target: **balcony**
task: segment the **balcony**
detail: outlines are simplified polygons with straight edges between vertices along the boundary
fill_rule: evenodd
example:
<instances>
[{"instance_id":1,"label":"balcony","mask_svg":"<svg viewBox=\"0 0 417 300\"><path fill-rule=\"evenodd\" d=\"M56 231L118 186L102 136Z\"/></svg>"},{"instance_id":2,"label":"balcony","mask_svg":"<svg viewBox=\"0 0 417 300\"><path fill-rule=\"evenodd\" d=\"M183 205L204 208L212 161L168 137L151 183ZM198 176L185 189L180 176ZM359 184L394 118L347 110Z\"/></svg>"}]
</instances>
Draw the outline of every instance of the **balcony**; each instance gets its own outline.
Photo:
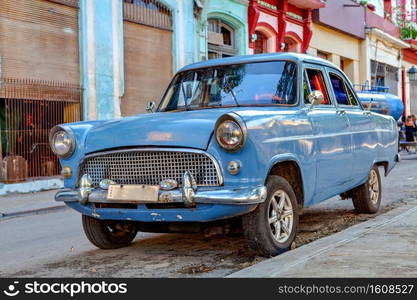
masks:
<instances>
[{"instance_id":1,"label":"balcony","mask_svg":"<svg viewBox=\"0 0 417 300\"><path fill-rule=\"evenodd\" d=\"M302 9L315 9L322 8L326 6L326 1L322 0L289 0L288 3L298 7Z\"/></svg>"},{"instance_id":2,"label":"balcony","mask_svg":"<svg viewBox=\"0 0 417 300\"><path fill-rule=\"evenodd\" d=\"M367 9L366 8L365 16L366 26L368 27L380 29L382 31L396 38L400 38L400 29L388 19L382 17Z\"/></svg>"}]
</instances>

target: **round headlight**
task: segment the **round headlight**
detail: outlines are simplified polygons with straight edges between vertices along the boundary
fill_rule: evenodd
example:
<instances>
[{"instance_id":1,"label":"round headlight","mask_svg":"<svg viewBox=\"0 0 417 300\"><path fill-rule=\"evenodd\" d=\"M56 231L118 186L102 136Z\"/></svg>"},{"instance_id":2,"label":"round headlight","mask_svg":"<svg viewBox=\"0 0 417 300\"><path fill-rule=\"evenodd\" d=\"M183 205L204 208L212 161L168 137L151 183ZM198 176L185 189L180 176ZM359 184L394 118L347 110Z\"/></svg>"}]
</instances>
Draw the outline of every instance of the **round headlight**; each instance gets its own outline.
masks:
<instances>
[{"instance_id":1,"label":"round headlight","mask_svg":"<svg viewBox=\"0 0 417 300\"><path fill-rule=\"evenodd\" d=\"M241 121L228 114L221 117L217 122L215 132L216 139L219 145L226 151L235 152L242 148L245 143L246 139L246 129Z\"/></svg>"},{"instance_id":2,"label":"round headlight","mask_svg":"<svg viewBox=\"0 0 417 300\"><path fill-rule=\"evenodd\" d=\"M50 143L52 151L57 155L61 157L68 157L73 153L75 145L75 143L74 139L71 134L66 131L62 129L53 129L52 133L51 131L51 136Z\"/></svg>"}]
</instances>

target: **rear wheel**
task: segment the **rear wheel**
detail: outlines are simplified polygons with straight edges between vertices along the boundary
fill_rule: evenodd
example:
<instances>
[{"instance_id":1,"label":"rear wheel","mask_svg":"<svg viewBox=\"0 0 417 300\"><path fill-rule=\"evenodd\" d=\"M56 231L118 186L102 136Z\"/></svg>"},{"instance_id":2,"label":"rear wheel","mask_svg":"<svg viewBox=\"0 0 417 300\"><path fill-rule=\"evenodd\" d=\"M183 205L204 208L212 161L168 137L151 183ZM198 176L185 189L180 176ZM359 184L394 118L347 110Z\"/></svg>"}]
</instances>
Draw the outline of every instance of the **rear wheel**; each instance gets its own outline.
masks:
<instances>
[{"instance_id":1,"label":"rear wheel","mask_svg":"<svg viewBox=\"0 0 417 300\"><path fill-rule=\"evenodd\" d=\"M262 203L252 212L242 217L243 231L250 247L261 255L266 256L274 256L284 252L290 249L291 245L295 238L298 226L298 216L296 196L290 184L283 177L277 176L269 176L266 184L268 192L267 199Z\"/></svg>"},{"instance_id":2,"label":"rear wheel","mask_svg":"<svg viewBox=\"0 0 417 300\"><path fill-rule=\"evenodd\" d=\"M82 215L82 222L84 231L89 241L94 245L99 248L104 249L114 249L128 246L132 242L136 235L137 231L134 223L125 221L101 220L85 215Z\"/></svg>"},{"instance_id":3,"label":"rear wheel","mask_svg":"<svg viewBox=\"0 0 417 300\"><path fill-rule=\"evenodd\" d=\"M374 166L369 173L367 182L356 188L352 192L352 200L356 211L360 213L376 213L380 207L381 199L381 181L379 171L377 166Z\"/></svg>"}]
</instances>

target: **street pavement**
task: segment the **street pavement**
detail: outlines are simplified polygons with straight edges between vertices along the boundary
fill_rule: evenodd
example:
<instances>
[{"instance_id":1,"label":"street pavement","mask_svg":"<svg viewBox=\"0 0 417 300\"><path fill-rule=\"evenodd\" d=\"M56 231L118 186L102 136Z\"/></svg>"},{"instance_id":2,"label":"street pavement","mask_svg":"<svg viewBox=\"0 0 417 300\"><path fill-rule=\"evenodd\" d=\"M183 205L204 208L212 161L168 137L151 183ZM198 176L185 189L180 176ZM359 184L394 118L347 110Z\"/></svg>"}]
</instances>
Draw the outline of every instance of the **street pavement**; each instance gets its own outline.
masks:
<instances>
[{"instance_id":1,"label":"street pavement","mask_svg":"<svg viewBox=\"0 0 417 300\"><path fill-rule=\"evenodd\" d=\"M233 274L252 265L263 266L271 261L258 257L248 250L242 235L235 236L196 234L159 234L139 233L131 247L108 251L98 249L91 245L83 234L80 214L67 208L45 210L48 202L52 208L54 191L25 195L11 195L0 199L0 208L11 213L16 210L22 212L23 201L28 201L28 207L36 207L29 200L42 198L44 208L24 214L19 213L14 217L0 217L0 276L24 276L61 277L65 276L102 277L221 277ZM278 263L272 262L273 267L260 273L256 271L243 276L368 276L387 276L389 269L391 276L416 276L416 244L411 237L415 237L417 214L413 209L417 193L417 160L415 156L405 155L404 159L383 182L382 214L368 221L371 216L354 213L351 201L342 201L337 197L306 209L300 220L300 231L296 249L277 257ZM282 261L298 261L295 266L282 273L278 269ZM335 234L329 235L362 221L367 221ZM329 236L306 245L302 245L325 235ZM14 201L18 204L14 210L9 201ZM318 270L329 270L326 274Z\"/></svg>"},{"instance_id":2,"label":"street pavement","mask_svg":"<svg viewBox=\"0 0 417 300\"><path fill-rule=\"evenodd\" d=\"M61 202L57 202L54 200L55 190L50 191L44 191L35 193L17 194L12 194L4 196L0 196L0 217L4 217L13 216L31 213L35 213L53 209L57 209L65 207L65 204Z\"/></svg>"},{"instance_id":3,"label":"street pavement","mask_svg":"<svg viewBox=\"0 0 417 300\"><path fill-rule=\"evenodd\" d=\"M267 277L390 277L417 277L417 201L414 200L405 205L390 211L366 222L355 225L343 231L315 241L294 250L264 261L227 276L236 278Z\"/></svg>"}]
</instances>

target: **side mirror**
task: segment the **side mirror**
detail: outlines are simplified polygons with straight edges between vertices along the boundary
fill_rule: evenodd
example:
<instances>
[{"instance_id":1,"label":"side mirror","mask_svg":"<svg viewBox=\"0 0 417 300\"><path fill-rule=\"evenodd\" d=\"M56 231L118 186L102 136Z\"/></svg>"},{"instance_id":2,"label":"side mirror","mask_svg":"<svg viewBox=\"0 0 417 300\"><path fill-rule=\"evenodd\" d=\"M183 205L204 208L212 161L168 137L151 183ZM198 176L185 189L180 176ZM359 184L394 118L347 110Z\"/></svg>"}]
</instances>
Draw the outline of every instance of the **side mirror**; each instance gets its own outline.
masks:
<instances>
[{"instance_id":1,"label":"side mirror","mask_svg":"<svg viewBox=\"0 0 417 300\"><path fill-rule=\"evenodd\" d=\"M322 92L318 90L315 90L311 92L308 97L309 101L310 102L312 106L319 105L324 102L324 96Z\"/></svg>"},{"instance_id":2,"label":"side mirror","mask_svg":"<svg viewBox=\"0 0 417 300\"><path fill-rule=\"evenodd\" d=\"M146 111L149 113L153 113L155 111L156 105L154 101L149 101L146 106Z\"/></svg>"}]
</instances>

